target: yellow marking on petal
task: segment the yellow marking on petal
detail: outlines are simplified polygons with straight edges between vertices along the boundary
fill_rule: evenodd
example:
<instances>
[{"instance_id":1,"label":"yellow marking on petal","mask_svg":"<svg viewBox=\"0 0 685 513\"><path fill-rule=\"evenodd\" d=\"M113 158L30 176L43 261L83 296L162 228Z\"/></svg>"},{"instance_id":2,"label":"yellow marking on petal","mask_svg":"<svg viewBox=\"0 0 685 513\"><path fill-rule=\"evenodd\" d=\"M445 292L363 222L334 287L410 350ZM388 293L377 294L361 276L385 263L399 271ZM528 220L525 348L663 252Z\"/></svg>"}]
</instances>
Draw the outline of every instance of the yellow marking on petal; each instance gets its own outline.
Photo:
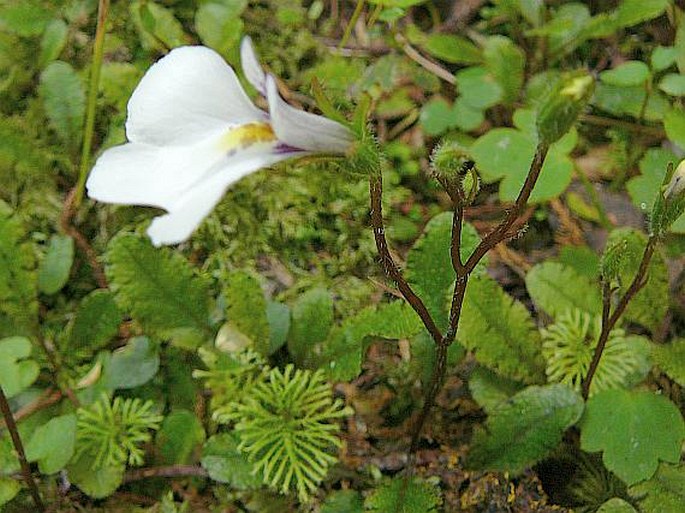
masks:
<instances>
[{"instance_id":1,"label":"yellow marking on petal","mask_svg":"<svg viewBox=\"0 0 685 513\"><path fill-rule=\"evenodd\" d=\"M222 136L219 142L221 150L229 155L233 155L239 151L261 143L268 143L275 142L277 139L271 125L265 122L254 122L238 126L230 129Z\"/></svg>"}]
</instances>

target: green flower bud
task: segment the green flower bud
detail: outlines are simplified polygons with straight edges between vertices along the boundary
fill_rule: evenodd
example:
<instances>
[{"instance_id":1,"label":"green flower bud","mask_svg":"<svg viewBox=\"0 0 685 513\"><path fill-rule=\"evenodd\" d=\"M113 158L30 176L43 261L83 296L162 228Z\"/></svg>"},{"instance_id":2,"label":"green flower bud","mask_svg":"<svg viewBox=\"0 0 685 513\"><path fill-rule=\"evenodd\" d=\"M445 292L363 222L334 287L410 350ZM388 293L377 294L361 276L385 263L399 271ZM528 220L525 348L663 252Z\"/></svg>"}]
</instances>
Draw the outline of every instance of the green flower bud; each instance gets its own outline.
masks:
<instances>
[{"instance_id":1,"label":"green flower bud","mask_svg":"<svg viewBox=\"0 0 685 513\"><path fill-rule=\"evenodd\" d=\"M570 130L580 114L589 102L594 90L594 78L585 72L576 73L561 79L558 83L548 94L545 100L541 105L537 117L537 124L538 136L541 142L548 144L554 143Z\"/></svg>"},{"instance_id":2,"label":"green flower bud","mask_svg":"<svg viewBox=\"0 0 685 513\"><path fill-rule=\"evenodd\" d=\"M439 179L443 178L449 180L465 175L469 170L474 167L474 163L470 155L467 150L457 143L452 142L437 145L431 155L431 168L435 176Z\"/></svg>"}]
</instances>

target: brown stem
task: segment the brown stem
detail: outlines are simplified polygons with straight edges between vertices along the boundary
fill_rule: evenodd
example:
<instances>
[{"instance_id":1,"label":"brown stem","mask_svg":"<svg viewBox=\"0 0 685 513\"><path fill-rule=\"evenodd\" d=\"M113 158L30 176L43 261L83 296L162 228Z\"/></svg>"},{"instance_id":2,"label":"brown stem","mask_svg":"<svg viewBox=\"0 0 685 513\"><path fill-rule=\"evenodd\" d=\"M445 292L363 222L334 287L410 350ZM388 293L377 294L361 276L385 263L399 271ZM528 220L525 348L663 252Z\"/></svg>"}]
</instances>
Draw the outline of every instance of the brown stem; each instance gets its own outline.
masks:
<instances>
[{"instance_id":1,"label":"brown stem","mask_svg":"<svg viewBox=\"0 0 685 513\"><path fill-rule=\"evenodd\" d=\"M387 275L397 283L398 288L403 296L418 315L435 342L439 344L442 339L442 334L422 300L416 294L401 273L390 253L386 239L382 211L382 176L380 172L370 174L371 219L375 241L382 265Z\"/></svg>"},{"instance_id":2,"label":"brown stem","mask_svg":"<svg viewBox=\"0 0 685 513\"><path fill-rule=\"evenodd\" d=\"M640 264L635 276L629 287L619 301L613 313L610 313L611 293L609 284L605 282L603 285L603 301L602 326L599 339L595 348L594 354L586 376L582 384L582 394L585 400L588 400L591 384L600 362L604 350L610 334L613 329L630 302L635 296L644 286L647 282L648 278L647 273L650 262L655 250L657 241L656 237L650 237L644 250Z\"/></svg>"},{"instance_id":3,"label":"brown stem","mask_svg":"<svg viewBox=\"0 0 685 513\"><path fill-rule=\"evenodd\" d=\"M39 511L45 511L45 507L40 496L37 485L31 473L31 470L27 461L21 439L12 413L6 395L0 385L0 408L19 460L23 476L38 510Z\"/></svg>"},{"instance_id":4,"label":"brown stem","mask_svg":"<svg viewBox=\"0 0 685 513\"><path fill-rule=\"evenodd\" d=\"M208 473L203 467L192 465L182 465L178 465L164 466L130 470L124 476L124 483L128 483L134 481L156 477L207 477Z\"/></svg>"},{"instance_id":5,"label":"brown stem","mask_svg":"<svg viewBox=\"0 0 685 513\"><path fill-rule=\"evenodd\" d=\"M550 146L541 142L538 145L526 179L513 206L499 225L491 232L485 236L464 265L466 273L471 273L486 253L510 236L509 230L519 217L525 208L535 185L538 179Z\"/></svg>"}]
</instances>

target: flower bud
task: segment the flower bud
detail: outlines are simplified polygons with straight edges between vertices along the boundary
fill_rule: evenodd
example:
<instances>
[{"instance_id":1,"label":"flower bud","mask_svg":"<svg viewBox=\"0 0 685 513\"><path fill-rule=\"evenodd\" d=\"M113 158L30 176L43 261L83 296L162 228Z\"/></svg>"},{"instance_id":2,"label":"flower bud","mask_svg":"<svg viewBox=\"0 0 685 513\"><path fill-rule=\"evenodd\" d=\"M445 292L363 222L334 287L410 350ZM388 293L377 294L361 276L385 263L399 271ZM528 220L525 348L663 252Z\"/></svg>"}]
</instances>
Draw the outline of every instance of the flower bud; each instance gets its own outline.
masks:
<instances>
[{"instance_id":1,"label":"flower bud","mask_svg":"<svg viewBox=\"0 0 685 513\"><path fill-rule=\"evenodd\" d=\"M547 144L554 143L569 131L589 101L594 91L594 78L585 72L580 72L561 79L558 83L548 94L545 100L541 105L537 117L537 128L540 141Z\"/></svg>"},{"instance_id":2,"label":"flower bud","mask_svg":"<svg viewBox=\"0 0 685 513\"><path fill-rule=\"evenodd\" d=\"M470 154L458 143L451 142L438 145L434 150L431 156L431 169L437 178L450 180L457 177L463 177L468 171L474 167L474 163L471 158Z\"/></svg>"}]
</instances>

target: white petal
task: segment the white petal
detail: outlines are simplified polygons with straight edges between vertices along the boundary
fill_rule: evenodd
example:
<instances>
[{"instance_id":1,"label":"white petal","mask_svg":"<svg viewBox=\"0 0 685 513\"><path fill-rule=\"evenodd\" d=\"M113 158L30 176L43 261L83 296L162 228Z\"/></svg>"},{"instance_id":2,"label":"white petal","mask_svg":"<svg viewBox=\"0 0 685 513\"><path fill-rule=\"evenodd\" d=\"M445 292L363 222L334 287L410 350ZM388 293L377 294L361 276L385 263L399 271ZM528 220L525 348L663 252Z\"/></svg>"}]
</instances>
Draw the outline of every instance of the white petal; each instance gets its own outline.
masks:
<instances>
[{"instance_id":1,"label":"white petal","mask_svg":"<svg viewBox=\"0 0 685 513\"><path fill-rule=\"evenodd\" d=\"M98 159L88 178L86 185L89 197L99 201L118 204L155 206L168 209L175 203L179 195L205 176L225 157L225 152L217 142L218 136L214 135L207 140L193 145L173 147L163 147L139 143L129 143L106 150Z\"/></svg>"},{"instance_id":2,"label":"white petal","mask_svg":"<svg viewBox=\"0 0 685 513\"><path fill-rule=\"evenodd\" d=\"M192 143L204 138L210 133L224 127L227 123L238 124L266 119L265 114L254 106L242 88L232 68L228 66L221 56L209 48L198 46L178 47L149 68L129 100L126 133L130 141L161 146L182 143Z\"/></svg>"},{"instance_id":3,"label":"white petal","mask_svg":"<svg viewBox=\"0 0 685 513\"><path fill-rule=\"evenodd\" d=\"M309 113L293 108L282 99L278 91L274 78L269 74L266 80L267 96L273 129L279 140L292 147L308 151L324 153L345 153L349 148L353 140L353 136L349 129L338 123L327 118Z\"/></svg>"},{"instance_id":4,"label":"white petal","mask_svg":"<svg viewBox=\"0 0 685 513\"><path fill-rule=\"evenodd\" d=\"M240 50L242 67L246 78L255 89L264 97L266 97L266 75L257 57L250 36L245 36L242 41Z\"/></svg>"},{"instance_id":5,"label":"white petal","mask_svg":"<svg viewBox=\"0 0 685 513\"><path fill-rule=\"evenodd\" d=\"M169 213L154 219L147 232L155 246L180 243L188 239L192 233L219 202L228 187L243 177L259 169L291 157L287 154L266 153L245 158L239 157L228 160L222 165L222 170L198 183L190 190L185 192L183 196L169 209Z\"/></svg>"}]
</instances>

